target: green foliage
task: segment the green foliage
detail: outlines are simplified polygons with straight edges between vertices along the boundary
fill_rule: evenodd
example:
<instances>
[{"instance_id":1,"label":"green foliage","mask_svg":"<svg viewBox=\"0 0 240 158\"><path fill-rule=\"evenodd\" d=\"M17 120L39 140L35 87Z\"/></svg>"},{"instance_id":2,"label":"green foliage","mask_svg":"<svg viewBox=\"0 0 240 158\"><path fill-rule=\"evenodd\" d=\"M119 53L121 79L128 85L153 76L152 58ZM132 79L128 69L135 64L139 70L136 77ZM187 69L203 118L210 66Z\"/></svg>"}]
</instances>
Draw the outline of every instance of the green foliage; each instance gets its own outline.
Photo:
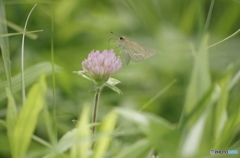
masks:
<instances>
[{"instance_id":1,"label":"green foliage","mask_svg":"<svg viewBox=\"0 0 240 158\"><path fill-rule=\"evenodd\" d=\"M54 1L40 1L29 19L27 30L23 29L28 14L33 5L31 1L6 1L0 0L0 46L1 50L0 73L0 140L0 157L27 158L39 157L50 158L60 157L65 158L185 158L239 157L239 154L233 155L218 154L210 155L210 150L240 150L239 133L240 129L239 82L240 78L239 61L239 16L240 6L238 1L177 0L154 0L150 1L142 0L137 1L131 0L118 1L110 0L96 1L76 0L68 1L64 0ZM119 53L115 44L119 37L110 34L111 31L124 36L142 45L157 50L157 55L152 58L136 63L132 62L104 83L105 88L101 91L97 123L90 123L93 96L92 91L101 88L102 84L91 85L94 80L83 74L84 79L71 72L82 69L80 64L91 50L114 49L115 53ZM25 103L20 99L23 90L21 80L20 57L21 37L26 32L24 71L24 82L28 93ZM97 129L93 135L93 127Z\"/></svg>"},{"instance_id":2,"label":"green foliage","mask_svg":"<svg viewBox=\"0 0 240 158\"><path fill-rule=\"evenodd\" d=\"M7 128L8 136L11 140L11 138L13 134L17 119L18 114L16 105L13 97L11 92L7 87L6 91L8 98L7 116L6 120Z\"/></svg>"},{"instance_id":3,"label":"green foliage","mask_svg":"<svg viewBox=\"0 0 240 158\"><path fill-rule=\"evenodd\" d=\"M56 146L55 150L56 151L46 155L46 157L54 157L57 155L61 155L69 149L71 150L70 155L70 157L85 158L86 158L90 157L91 152L91 148L94 144L91 140L95 141L95 136L93 137L94 136L90 133L89 118L89 104L85 105L83 110L80 116L80 120L78 121L76 129L74 129L68 132L61 138L59 142ZM91 157L96 158L99 158L104 157L105 152L106 153L110 143L112 137L112 133L114 129L117 117L117 114L114 112L110 112L103 120L101 125L100 125L98 134L96 137L96 144L94 147L94 152Z\"/></svg>"},{"instance_id":4,"label":"green foliage","mask_svg":"<svg viewBox=\"0 0 240 158\"><path fill-rule=\"evenodd\" d=\"M106 157L104 156L107 151L108 148L110 144L111 139L111 135L114 129L115 124L117 119L117 114L115 112L111 112L106 116L102 122L102 123L99 128L99 132L100 136L97 140L96 145L94 148L94 151L93 158L99 158Z\"/></svg>"},{"instance_id":5,"label":"green foliage","mask_svg":"<svg viewBox=\"0 0 240 158\"><path fill-rule=\"evenodd\" d=\"M138 113L138 112L127 109L119 109L118 111L122 116L128 120L137 124L140 131L145 134L153 148L157 150L158 150L158 152L169 157L174 157L176 153L172 152L177 150L177 143L179 139L178 133L176 130L176 128L163 118L157 117L151 114Z\"/></svg>"},{"instance_id":6,"label":"green foliage","mask_svg":"<svg viewBox=\"0 0 240 158\"><path fill-rule=\"evenodd\" d=\"M82 112L80 119L77 124L77 131L75 138L80 139L82 139L82 141L80 141L76 142L76 144L72 146L71 151L71 157L74 158L88 158L89 156L89 147L91 146L90 135L90 131L89 126L88 126L90 121L89 120L89 113L90 109L89 105L85 105L85 106Z\"/></svg>"},{"instance_id":7,"label":"green foliage","mask_svg":"<svg viewBox=\"0 0 240 158\"><path fill-rule=\"evenodd\" d=\"M4 63L4 67L6 75L7 86L8 86L10 90L12 89L11 80L11 73L10 58L9 45L9 41L8 37L2 37L4 38L0 38L0 49L2 56L3 61ZM0 3L0 34L7 34L7 27L5 22L6 20L5 5L3 0L1 0Z\"/></svg>"},{"instance_id":8,"label":"green foliage","mask_svg":"<svg viewBox=\"0 0 240 158\"><path fill-rule=\"evenodd\" d=\"M47 62L42 62L44 63L39 63L35 65L33 65L25 70L25 78L26 86L28 86L36 82L40 75L44 73L45 74L48 76L51 74L51 69L52 71L51 63ZM16 93L20 91L21 89L21 75L20 73L12 77L11 81L13 86L13 93ZM4 91L4 87L8 86L6 81L0 84L0 100L2 100L6 98L6 93ZM56 72L60 72L61 70L61 68L60 67L56 65L56 69L55 67Z\"/></svg>"},{"instance_id":9,"label":"green foliage","mask_svg":"<svg viewBox=\"0 0 240 158\"><path fill-rule=\"evenodd\" d=\"M185 104L185 108L184 111L188 114L190 113L196 104L203 96L209 88L211 83L210 74L209 74L207 50L206 48L208 43L208 36L204 36L206 37L202 40L202 44L200 47L198 53L194 52L194 64L191 76L191 79L188 87Z\"/></svg>"},{"instance_id":10,"label":"green foliage","mask_svg":"<svg viewBox=\"0 0 240 158\"><path fill-rule=\"evenodd\" d=\"M122 94L122 91L117 87L115 86L120 83L122 83L120 81L114 78L109 78L107 82L106 81L105 85L114 91L119 94Z\"/></svg>"},{"instance_id":11,"label":"green foliage","mask_svg":"<svg viewBox=\"0 0 240 158\"><path fill-rule=\"evenodd\" d=\"M22 157L24 156L27 150L31 140L35 127L37 123L38 116L45 104L46 85L44 76L42 76L39 82L40 83L35 84L30 90L25 102L19 113L16 120L16 115L17 115L15 106L12 98L10 94L9 95L9 106L8 110L9 110L8 114L13 112L14 116L10 115L7 119L9 135L9 140L11 148L12 156L13 158L17 158Z\"/></svg>"},{"instance_id":12,"label":"green foliage","mask_svg":"<svg viewBox=\"0 0 240 158\"><path fill-rule=\"evenodd\" d=\"M135 157L140 158L144 158L148 155L151 148L148 140L146 139L141 139L143 140L138 140L138 142L132 145L127 149L121 152L116 158L131 158Z\"/></svg>"}]
</instances>

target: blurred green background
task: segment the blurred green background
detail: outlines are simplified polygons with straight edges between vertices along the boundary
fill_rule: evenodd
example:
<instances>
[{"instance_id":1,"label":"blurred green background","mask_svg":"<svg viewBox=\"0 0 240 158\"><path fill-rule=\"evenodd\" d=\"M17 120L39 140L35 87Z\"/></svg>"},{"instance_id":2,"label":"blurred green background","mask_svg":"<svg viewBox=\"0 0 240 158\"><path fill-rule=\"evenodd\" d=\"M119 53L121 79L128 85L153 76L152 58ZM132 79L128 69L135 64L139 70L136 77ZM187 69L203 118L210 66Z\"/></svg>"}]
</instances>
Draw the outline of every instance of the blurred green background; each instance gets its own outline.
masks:
<instances>
[{"instance_id":1,"label":"blurred green background","mask_svg":"<svg viewBox=\"0 0 240 158\"><path fill-rule=\"evenodd\" d=\"M118 73L112 76L123 82L117 86L123 91L123 95L119 95L106 88L104 89L100 99L99 116L101 118L108 111L114 107L120 106L138 109L171 82L177 80L175 84L149 106L145 110L161 116L165 118L174 124L179 121L184 103L186 89L190 79L190 73L192 69L193 57L192 48L198 49L201 40L204 33L204 29L211 1L207 0L137 0L98 0L100 1L85 0L28 1L5 0L7 20L23 28L28 14L35 3L39 3L29 19L27 30L43 30L43 32L36 33L39 37L34 40L26 38L25 43L25 69L29 68L38 63L45 62L51 62L51 39L53 34L54 44L54 54L55 64L61 67L61 70L55 74L56 84L55 90L56 90L55 100L57 108L57 113L58 127L60 135L74 127L72 120L77 118L84 103L88 102L92 103L93 98L92 83L73 73L75 71L82 70L81 62L85 59L92 50L114 49L118 46L111 39L117 40L118 36L111 34L111 31L145 46L157 50L157 55L152 58L137 63L131 62L128 66L124 66ZM230 35L240 28L240 0L216 0L214 6L210 23L205 33L208 32L210 37L209 45L217 42ZM240 55L239 50L240 37L237 35L229 40L209 49L209 59L211 75L213 82L219 79L224 73L227 66L238 64ZM12 74L14 76L20 73L20 57L22 36L10 36L10 46ZM51 110L52 107L52 83L51 74L48 77L48 105ZM0 113L1 118L5 118L6 112L6 98L1 100L0 105L1 110ZM17 104L21 105L21 93L19 91L14 94ZM46 133L40 129L42 123L39 123L39 127L36 132L39 136L44 137ZM5 73L1 59L1 81L5 81ZM54 7L54 31L51 30L52 16L52 3ZM11 27L8 28L9 33L17 31ZM5 135L0 135L0 140L6 140ZM233 92L239 92L237 86ZM41 67L35 70L36 71L41 71ZM116 49L115 53L119 53Z\"/></svg>"}]
</instances>

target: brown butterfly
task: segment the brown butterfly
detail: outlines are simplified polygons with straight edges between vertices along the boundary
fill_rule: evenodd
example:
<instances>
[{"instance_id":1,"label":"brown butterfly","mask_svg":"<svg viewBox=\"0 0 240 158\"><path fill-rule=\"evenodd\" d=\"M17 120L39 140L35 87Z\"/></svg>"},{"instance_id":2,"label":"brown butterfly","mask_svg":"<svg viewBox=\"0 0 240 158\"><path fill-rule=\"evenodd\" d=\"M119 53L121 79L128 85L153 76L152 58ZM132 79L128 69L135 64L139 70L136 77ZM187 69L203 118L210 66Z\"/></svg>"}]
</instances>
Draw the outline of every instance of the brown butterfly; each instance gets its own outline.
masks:
<instances>
[{"instance_id":1,"label":"brown butterfly","mask_svg":"<svg viewBox=\"0 0 240 158\"><path fill-rule=\"evenodd\" d=\"M124 37L125 36L119 36L119 47L124 54L125 62L127 64L129 64L130 60L135 61L133 62L138 62L145 59L149 58L155 55L156 53L156 51L152 49L148 48L145 47Z\"/></svg>"}]
</instances>

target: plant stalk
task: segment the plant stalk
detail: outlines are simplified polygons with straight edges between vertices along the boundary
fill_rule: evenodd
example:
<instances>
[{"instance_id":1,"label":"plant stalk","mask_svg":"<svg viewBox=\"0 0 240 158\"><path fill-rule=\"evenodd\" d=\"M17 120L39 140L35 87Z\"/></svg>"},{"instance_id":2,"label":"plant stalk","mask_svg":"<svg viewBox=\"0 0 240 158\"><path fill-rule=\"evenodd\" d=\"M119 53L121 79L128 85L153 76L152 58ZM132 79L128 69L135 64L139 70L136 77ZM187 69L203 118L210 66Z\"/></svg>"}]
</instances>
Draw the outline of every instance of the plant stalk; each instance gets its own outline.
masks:
<instances>
[{"instance_id":1,"label":"plant stalk","mask_svg":"<svg viewBox=\"0 0 240 158\"><path fill-rule=\"evenodd\" d=\"M97 119L97 115L98 109L99 100L101 92L101 89L103 88L99 88L98 91L97 89L94 97L94 104L92 118L92 124L95 124L96 123ZM96 129L96 126L94 125L92 129L92 134L94 134Z\"/></svg>"}]
</instances>

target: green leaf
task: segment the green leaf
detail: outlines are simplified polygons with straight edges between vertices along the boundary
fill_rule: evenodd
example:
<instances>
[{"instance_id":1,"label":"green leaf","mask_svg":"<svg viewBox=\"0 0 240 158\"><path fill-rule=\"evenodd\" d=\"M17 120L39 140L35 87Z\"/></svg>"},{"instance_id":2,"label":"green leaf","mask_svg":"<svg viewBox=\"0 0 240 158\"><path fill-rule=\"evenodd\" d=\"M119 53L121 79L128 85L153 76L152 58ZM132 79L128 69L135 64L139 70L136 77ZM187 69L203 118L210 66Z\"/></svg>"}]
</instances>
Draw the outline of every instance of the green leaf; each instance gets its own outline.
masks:
<instances>
[{"instance_id":1,"label":"green leaf","mask_svg":"<svg viewBox=\"0 0 240 158\"><path fill-rule=\"evenodd\" d=\"M182 133L182 140L180 146L180 154L184 157L191 157L198 156L199 153L202 157L202 155L208 151L209 151L214 141L212 137L213 129L212 118L214 111L213 112L213 107L215 104L220 95L221 90L220 89L218 85L213 85L210 89L195 107L189 115L185 116L185 120L183 120L183 128L180 128L180 129Z\"/></svg>"},{"instance_id":2,"label":"green leaf","mask_svg":"<svg viewBox=\"0 0 240 158\"><path fill-rule=\"evenodd\" d=\"M88 74L87 73L83 71L82 73L79 73L79 71L73 71L73 73L75 73L81 76L86 79L95 83L97 82L93 79L93 78L89 76L84 74L84 73Z\"/></svg>"},{"instance_id":3,"label":"green leaf","mask_svg":"<svg viewBox=\"0 0 240 158\"><path fill-rule=\"evenodd\" d=\"M7 87L6 92L8 99L7 114L6 118L7 128L8 137L9 139L10 145L11 147L14 140L12 140L12 137L13 133L17 120L18 113L17 112L17 108L15 102L15 101L9 88L8 89Z\"/></svg>"},{"instance_id":4,"label":"green leaf","mask_svg":"<svg viewBox=\"0 0 240 158\"><path fill-rule=\"evenodd\" d=\"M211 84L211 80L208 65L208 60L207 49L206 49L208 41L208 37L209 36L205 35L200 46L200 48L198 52L194 54L196 54L193 68L191 76L190 84L188 86L185 104L184 107L184 113L189 114L194 108L198 102L204 95L208 90L209 89Z\"/></svg>"},{"instance_id":5,"label":"green leaf","mask_svg":"<svg viewBox=\"0 0 240 158\"><path fill-rule=\"evenodd\" d=\"M106 83L113 86L117 85L118 84L122 82L114 78L109 78L107 82Z\"/></svg>"},{"instance_id":6,"label":"green leaf","mask_svg":"<svg viewBox=\"0 0 240 158\"><path fill-rule=\"evenodd\" d=\"M138 125L139 130L141 130L148 138L150 144L157 150L161 153L167 156L170 156L175 157L176 152L173 151L177 151L177 143L179 139L179 135L174 126L169 123L169 122L162 118L149 113L136 112L136 111L128 109L119 108L117 111L119 114L128 120Z\"/></svg>"},{"instance_id":7,"label":"green leaf","mask_svg":"<svg viewBox=\"0 0 240 158\"><path fill-rule=\"evenodd\" d=\"M46 127L46 131L50 140L51 144L56 144L57 141L55 136L56 134L54 130L53 119L51 115L49 109L48 111L48 107L45 106L43 109L42 113L44 121L44 123Z\"/></svg>"},{"instance_id":8,"label":"green leaf","mask_svg":"<svg viewBox=\"0 0 240 158\"><path fill-rule=\"evenodd\" d=\"M113 91L119 93L117 94L122 94L122 91L117 87L115 86L120 83L122 83L120 81L114 78L109 78L107 82L105 84L106 86L113 90Z\"/></svg>"},{"instance_id":9,"label":"green leaf","mask_svg":"<svg viewBox=\"0 0 240 158\"><path fill-rule=\"evenodd\" d=\"M41 76L40 81L32 86L32 87L29 92L25 102L21 110L20 111L16 124L15 129L14 127L13 133L11 137L12 143L12 154L13 158L17 158L22 157L24 156L27 150L30 143L31 139L32 136L37 123L38 116L45 104L46 85L44 76Z\"/></svg>"},{"instance_id":10,"label":"green leaf","mask_svg":"<svg viewBox=\"0 0 240 158\"><path fill-rule=\"evenodd\" d=\"M222 135L221 134L226 122L227 122L227 108L229 92L229 84L231 77L231 73L230 73L228 74L227 74L221 79L219 84L221 89L221 93L219 98L218 103L216 106L215 113L215 120L214 126L215 124L214 133L214 137L217 141L217 139L221 139Z\"/></svg>"},{"instance_id":11,"label":"green leaf","mask_svg":"<svg viewBox=\"0 0 240 158\"><path fill-rule=\"evenodd\" d=\"M7 87L12 91L11 74L11 66L9 46L9 38L7 37L1 37L0 40L0 50L2 57L4 65L4 69L6 74L6 86L5 86L1 89L5 94L5 88ZM4 0L0 0L0 18L2 21L6 21L6 16L5 5ZM1 22L0 23L0 34L6 34L8 33L7 29L7 25L5 23Z\"/></svg>"},{"instance_id":12,"label":"green leaf","mask_svg":"<svg viewBox=\"0 0 240 158\"><path fill-rule=\"evenodd\" d=\"M75 144L77 144L77 141L80 141L78 140L76 140L76 136L78 132L77 129L72 129L74 130L71 130L64 134L61 138L56 146L55 151L54 153L54 151L46 156L47 157L56 157L57 154L61 154L68 150L69 149Z\"/></svg>"},{"instance_id":13,"label":"green leaf","mask_svg":"<svg viewBox=\"0 0 240 158\"><path fill-rule=\"evenodd\" d=\"M206 109L211 108L216 102L220 95L221 90L219 86L217 85L213 85L207 92L203 97L198 103L192 111L187 115L186 115L182 121L182 124L185 125L181 128L190 128L194 125L204 112Z\"/></svg>"},{"instance_id":14,"label":"green leaf","mask_svg":"<svg viewBox=\"0 0 240 158\"><path fill-rule=\"evenodd\" d=\"M229 84L229 89L232 89L235 85L236 84L239 82L240 76L240 69L233 77L230 83Z\"/></svg>"},{"instance_id":15,"label":"green leaf","mask_svg":"<svg viewBox=\"0 0 240 158\"><path fill-rule=\"evenodd\" d=\"M52 74L52 67L51 63L47 62L42 62L30 67L25 70L25 85L28 86L37 81L39 77L41 74L45 74L47 76ZM20 73L13 77L12 76L13 93L15 93L21 90L21 75ZM0 83L0 100L2 100L7 97L6 96L5 88L7 85L7 81ZM56 65L55 66L55 72L60 72L61 69L62 68ZM0 106L1 108L1 104Z\"/></svg>"},{"instance_id":16,"label":"green leaf","mask_svg":"<svg viewBox=\"0 0 240 158\"><path fill-rule=\"evenodd\" d=\"M88 80L89 80L95 83L95 80L90 77L86 76L88 75L82 74L81 75L81 76Z\"/></svg>"},{"instance_id":17,"label":"green leaf","mask_svg":"<svg viewBox=\"0 0 240 158\"><path fill-rule=\"evenodd\" d=\"M219 148L225 148L229 147L229 146L232 141L236 136L239 132L240 128L240 107L239 105L240 99L237 95L237 98L235 102L234 101L235 106L232 110L228 112L228 118L221 133L221 139L217 139L215 144L214 147Z\"/></svg>"},{"instance_id":18,"label":"green leaf","mask_svg":"<svg viewBox=\"0 0 240 158\"><path fill-rule=\"evenodd\" d=\"M210 88L211 84L211 80L208 65L208 55L206 47L207 47L208 40L208 36L206 34L202 40L199 50L196 54L193 49L193 54L195 54L194 59L194 63L191 76L190 83L189 83L186 95L184 107L180 120L180 128L184 128L184 123L187 118L186 118L196 107L199 102L204 96Z\"/></svg>"},{"instance_id":19,"label":"green leaf","mask_svg":"<svg viewBox=\"0 0 240 158\"><path fill-rule=\"evenodd\" d=\"M122 94L122 91L117 87L113 85L111 85L107 83L105 85L111 89L115 92L119 93L117 94Z\"/></svg>"},{"instance_id":20,"label":"green leaf","mask_svg":"<svg viewBox=\"0 0 240 158\"><path fill-rule=\"evenodd\" d=\"M106 153L109 146L111 140L111 136L114 129L117 118L117 113L113 112L110 112L103 120L98 133L100 136L98 137L96 145L94 149L94 153L93 158L104 158L104 154Z\"/></svg>"},{"instance_id":21,"label":"green leaf","mask_svg":"<svg viewBox=\"0 0 240 158\"><path fill-rule=\"evenodd\" d=\"M71 156L76 157L83 158L87 158L89 153L88 154L88 149L90 145L91 140L90 135L90 127L88 123L89 123L89 105L85 105L85 106L82 113L81 114L79 119L77 122L77 128L74 129L65 133L59 141L55 148L55 151L52 152L45 156L48 158L55 157L62 154L66 151L70 149L71 149Z\"/></svg>"},{"instance_id":22,"label":"green leaf","mask_svg":"<svg viewBox=\"0 0 240 158\"><path fill-rule=\"evenodd\" d=\"M91 145L91 132L89 126L89 119L90 113L89 115L90 110L89 105L85 105L81 114L80 117L79 121L77 123L77 131L75 137L76 139L80 139L79 140L77 143L72 146L71 151L71 158L88 158L89 156L89 149ZM84 137L84 141L83 139Z\"/></svg>"},{"instance_id":23,"label":"green leaf","mask_svg":"<svg viewBox=\"0 0 240 158\"><path fill-rule=\"evenodd\" d=\"M124 150L120 151L122 152L115 158L146 158L149 153L151 149L149 142L147 139L143 139L136 142L136 143L132 145L128 148Z\"/></svg>"}]
</instances>

